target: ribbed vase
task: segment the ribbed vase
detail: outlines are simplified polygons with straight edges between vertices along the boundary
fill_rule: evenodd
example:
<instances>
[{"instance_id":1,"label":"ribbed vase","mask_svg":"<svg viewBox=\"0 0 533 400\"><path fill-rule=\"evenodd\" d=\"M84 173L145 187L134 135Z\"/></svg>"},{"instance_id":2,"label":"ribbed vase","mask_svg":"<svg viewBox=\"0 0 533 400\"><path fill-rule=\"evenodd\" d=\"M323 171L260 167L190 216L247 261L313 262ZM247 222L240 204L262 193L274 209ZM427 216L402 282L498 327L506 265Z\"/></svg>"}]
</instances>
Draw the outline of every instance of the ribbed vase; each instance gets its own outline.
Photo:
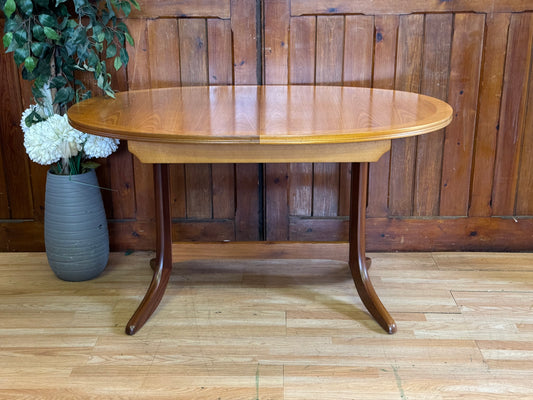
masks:
<instances>
[{"instance_id":1,"label":"ribbed vase","mask_svg":"<svg viewBox=\"0 0 533 400\"><path fill-rule=\"evenodd\" d=\"M63 280L70 281L83 281L97 277L104 269L107 264L109 256L109 240L107 224L102 198L94 169L87 173L69 176L63 175L56 175L48 172L46 185L45 204L45 242L46 252L49 264L56 276Z\"/></svg>"}]
</instances>

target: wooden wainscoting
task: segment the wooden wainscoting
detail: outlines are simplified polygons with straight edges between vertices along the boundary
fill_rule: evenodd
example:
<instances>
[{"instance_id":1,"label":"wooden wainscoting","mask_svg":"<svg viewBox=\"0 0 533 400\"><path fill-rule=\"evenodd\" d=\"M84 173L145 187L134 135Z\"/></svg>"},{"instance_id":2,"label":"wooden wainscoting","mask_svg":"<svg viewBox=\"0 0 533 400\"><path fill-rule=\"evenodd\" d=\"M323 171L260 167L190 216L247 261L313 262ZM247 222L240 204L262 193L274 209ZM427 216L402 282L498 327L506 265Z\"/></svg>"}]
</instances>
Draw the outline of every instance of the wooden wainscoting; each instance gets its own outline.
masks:
<instances>
[{"instance_id":1,"label":"wooden wainscoting","mask_svg":"<svg viewBox=\"0 0 533 400\"><path fill-rule=\"evenodd\" d=\"M126 21L137 46L130 49L130 63L127 70L114 75L114 88L121 90L182 85L275 84L324 84L365 86L421 92L448 101L455 109L455 119L447 129L415 138L394 141L391 151L369 169L369 250L533 250L533 80L531 51L533 43L533 3L529 0L488 1L480 0L427 1L307 0L228 0L184 1L143 0L140 9ZM172 167L172 208L176 240L302 240L346 240L345 219L348 212L350 170L348 164L298 163L255 165L176 165ZM19 125L20 114L31 98L28 82L22 81L10 55L0 53L0 117L0 250L23 251L44 249L42 230L46 168L27 161ZM153 221L152 168L131 157L123 143L119 151L103 161L98 173L104 196L114 249L154 249ZM437 229L441 229L447 238L438 237Z\"/></svg>"}]
</instances>

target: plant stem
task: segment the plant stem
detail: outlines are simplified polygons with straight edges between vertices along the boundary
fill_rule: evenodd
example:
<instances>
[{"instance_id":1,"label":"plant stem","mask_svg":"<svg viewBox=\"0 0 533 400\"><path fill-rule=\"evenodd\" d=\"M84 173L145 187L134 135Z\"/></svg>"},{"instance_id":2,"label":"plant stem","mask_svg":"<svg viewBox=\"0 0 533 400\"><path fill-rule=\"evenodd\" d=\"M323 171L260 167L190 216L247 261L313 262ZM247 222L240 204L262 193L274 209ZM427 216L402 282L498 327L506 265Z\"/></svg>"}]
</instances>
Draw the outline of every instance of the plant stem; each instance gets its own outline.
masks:
<instances>
[{"instance_id":1,"label":"plant stem","mask_svg":"<svg viewBox=\"0 0 533 400\"><path fill-rule=\"evenodd\" d=\"M50 80L49 85L51 81L56 75L56 71L55 54L55 50L54 48L50 61L50 72L51 70L50 76ZM57 104L52 104L53 108L53 112L57 114L60 114L60 105L56 103ZM51 93L51 97L54 101L57 90L57 89L48 87Z\"/></svg>"}]
</instances>

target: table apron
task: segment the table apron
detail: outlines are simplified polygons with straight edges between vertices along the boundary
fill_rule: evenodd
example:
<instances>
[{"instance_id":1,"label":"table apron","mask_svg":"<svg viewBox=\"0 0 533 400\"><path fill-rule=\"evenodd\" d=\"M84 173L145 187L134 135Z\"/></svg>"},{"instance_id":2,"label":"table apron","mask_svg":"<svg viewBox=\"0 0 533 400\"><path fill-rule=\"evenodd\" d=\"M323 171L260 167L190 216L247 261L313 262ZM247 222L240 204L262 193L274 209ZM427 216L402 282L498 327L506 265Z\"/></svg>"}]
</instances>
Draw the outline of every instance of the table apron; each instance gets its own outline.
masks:
<instances>
[{"instance_id":1,"label":"table apron","mask_svg":"<svg viewBox=\"0 0 533 400\"><path fill-rule=\"evenodd\" d=\"M129 151L133 154L143 163L163 164L182 163L274 163L297 162L375 162L391 148L391 140L384 140L364 142L342 143L294 144L217 143L202 144L182 143L164 143L129 140L128 145Z\"/></svg>"}]
</instances>

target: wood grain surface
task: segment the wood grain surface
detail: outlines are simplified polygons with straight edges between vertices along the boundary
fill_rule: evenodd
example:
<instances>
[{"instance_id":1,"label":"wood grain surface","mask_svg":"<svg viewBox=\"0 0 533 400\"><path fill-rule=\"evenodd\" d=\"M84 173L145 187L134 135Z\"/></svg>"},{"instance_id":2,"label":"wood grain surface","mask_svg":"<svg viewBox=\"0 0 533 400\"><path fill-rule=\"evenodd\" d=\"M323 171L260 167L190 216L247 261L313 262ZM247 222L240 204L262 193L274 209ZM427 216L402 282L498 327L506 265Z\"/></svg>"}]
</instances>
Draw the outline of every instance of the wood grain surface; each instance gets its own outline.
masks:
<instances>
[{"instance_id":1,"label":"wood grain surface","mask_svg":"<svg viewBox=\"0 0 533 400\"><path fill-rule=\"evenodd\" d=\"M475 12L489 12L491 13L532 11L533 7L529 0L505 0L501 1L473 0L453 0L449 1L435 0L406 0L392 3L387 0L374 0L370 2L363 0L337 0L333 1L325 0L318 0L314 1L304 0L292 0L291 5L291 15L296 16L308 14L351 14L355 13L370 14L408 14L412 13Z\"/></svg>"},{"instance_id":2,"label":"wood grain surface","mask_svg":"<svg viewBox=\"0 0 533 400\"><path fill-rule=\"evenodd\" d=\"M68 114L71 125L77 129L90 133L127 140L166 143L188 143L192 144L219 143L238 144L247 143L270 144L323 144L366 142L406 137L432 132L445 126L452 120L452 109L448 104L430 97L407 92L351 87L311 86L202 86L131 91L117 94L115 99L96 97L76 104L69 108ZM241 103L247 112L241 112Z\"/></svg>"},{"instance_id":3,"label":"wood grain surface","mask_svg":"<svg viewBox=\"0 0 533 400\"><path fill-rule=\"evenodd\" d=\"M76 283L58 281L47 266L45 253L0 254L0 399L80 400L87 399L149 399L180 400L199 399L348 400L358 396L365 399L532 399L533 317L531 310L533 299L533 260L531 254L472 253L372 253L373 263L370 273L377 291L400 325L396 335L386 335L364 310L356 295L345 258L348 253L337 245L299 248L291 245L259 246L251 256L280 257L276 260L244 260L246 254L219 249L220 260L188 260L202 252L196 243L175 255L174 272L160 309L136 336L126 336L122 329L152 276L148 264L153 252L111 253L110 263L99 279ZM318 259L290 259L286 258L313 256ZM245 245L242 250L252 251L255 246Z\"/></svg>"}]
</instances>

